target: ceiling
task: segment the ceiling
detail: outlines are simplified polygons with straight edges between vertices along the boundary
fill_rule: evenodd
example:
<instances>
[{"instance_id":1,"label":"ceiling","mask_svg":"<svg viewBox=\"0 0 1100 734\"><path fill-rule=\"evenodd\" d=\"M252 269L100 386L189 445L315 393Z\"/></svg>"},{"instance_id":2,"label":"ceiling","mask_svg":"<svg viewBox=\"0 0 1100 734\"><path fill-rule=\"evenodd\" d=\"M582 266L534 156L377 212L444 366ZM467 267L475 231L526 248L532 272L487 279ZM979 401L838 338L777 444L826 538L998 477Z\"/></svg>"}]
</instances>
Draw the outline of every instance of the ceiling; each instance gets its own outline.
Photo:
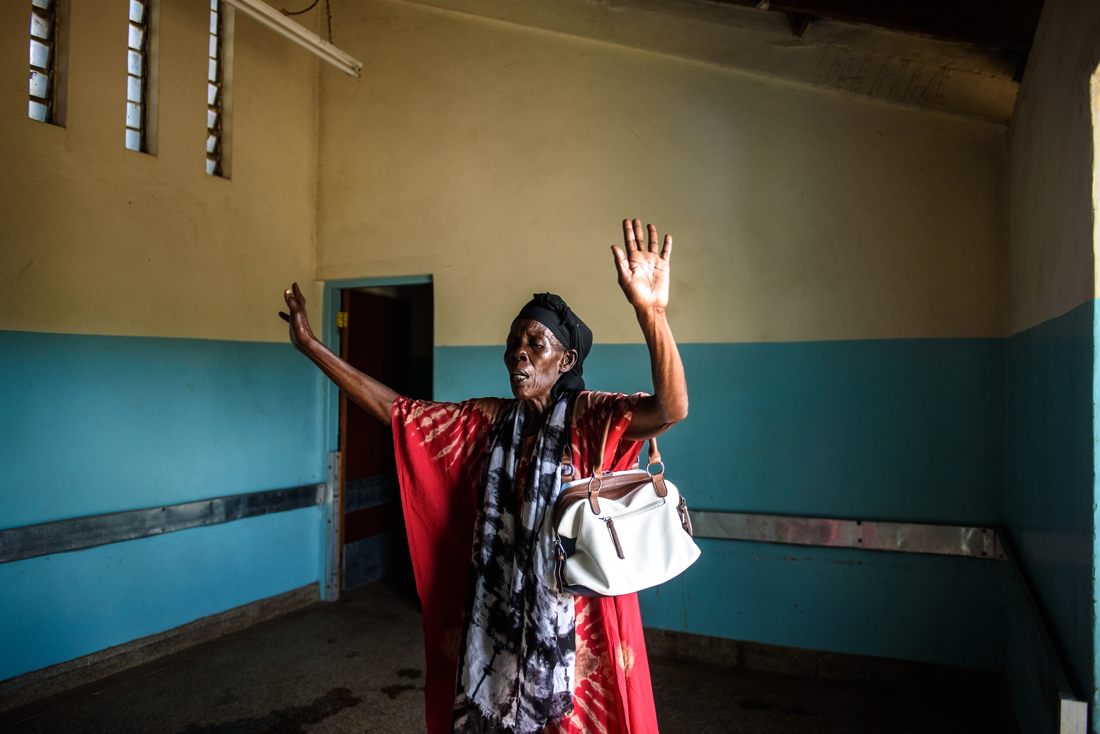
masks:
<instances>
[{"instance_id":1,"label":"ceiling","mask_svg":"<svg viewBox=\"0 0 1100 734\"><path fill-rule=\"evenodd\" d=\"M1013 113L1024 66L1041 10L1041 0L770 0L770 4L759 0L539 0L410 0L415 3L667 55L904 106L970 117L1007 125Z\"/></svg>"},{"instance_id":2,"label":"ceiling","mask_svg":"<svg viewBox=\"0 0 1100 734\"><path fill-rule=\"evenodd\" d=\"M866 24L894 30L913 32L939 39L965 42L980 46L1027 55L1039 21L1043 0L774 0L770 2L757 0L716 0L723 3L745 6L765 7L769 10L787 13L794 33L800 37L814 18L826 18Z\"/></svg>"}]
</instances>

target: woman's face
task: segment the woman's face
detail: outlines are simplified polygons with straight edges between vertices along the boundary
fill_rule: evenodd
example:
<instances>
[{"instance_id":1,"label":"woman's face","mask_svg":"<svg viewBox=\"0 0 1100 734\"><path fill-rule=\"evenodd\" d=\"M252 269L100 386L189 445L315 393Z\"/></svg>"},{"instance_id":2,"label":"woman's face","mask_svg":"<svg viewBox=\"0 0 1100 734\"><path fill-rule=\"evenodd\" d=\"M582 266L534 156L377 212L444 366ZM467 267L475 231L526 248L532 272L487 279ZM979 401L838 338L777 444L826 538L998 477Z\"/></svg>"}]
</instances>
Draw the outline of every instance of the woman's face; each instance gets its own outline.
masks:
<instances>
[{"instance_id":1,"label":"woman's face","mask_svg":"<svg viewBox=\"0 0 1100 734\"><path fill-rule=\"evenodd\" d=\"M509 373L511 387L514 397L527 401L548 402L551 389L562 374L570 370L576 362L576 350L566 350L549 329L538 321L526 319L518 319L513 322L508 336L504 360Z\"/></svg>"}]
</instances>

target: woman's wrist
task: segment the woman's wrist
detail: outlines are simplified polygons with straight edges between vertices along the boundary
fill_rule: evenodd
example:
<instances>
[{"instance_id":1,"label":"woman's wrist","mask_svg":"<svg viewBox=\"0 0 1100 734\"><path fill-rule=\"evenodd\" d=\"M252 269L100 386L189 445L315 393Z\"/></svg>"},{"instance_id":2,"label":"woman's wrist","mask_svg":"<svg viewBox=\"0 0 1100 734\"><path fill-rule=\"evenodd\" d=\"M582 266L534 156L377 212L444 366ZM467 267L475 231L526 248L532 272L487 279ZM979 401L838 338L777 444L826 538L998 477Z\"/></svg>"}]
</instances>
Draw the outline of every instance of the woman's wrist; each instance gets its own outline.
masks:
<instances>
[{"instance_id":1,"label":"woman's wrist","mask_svg":"<svg viewBox=\"0 0 1100 734\"><path fill-rule=\"evenodd\" d=\"M636 316L640 324L644 327L650 324L655 324L660 322L666 320L666 306L651 305L649 306L635 307Z\"/></svg>"},{"instance_id":2,"label":"woman's wrist","mask_svg":"<svg viewBox=\"0 0 1100 734\"><path fill-rule=\"evenodd\" d=\"M316 359L322 352L325 348L322 342L310 331L303 338L299 336L298 343L298 348L303 354L312 359Z\"/></svg>"}]
</instances>

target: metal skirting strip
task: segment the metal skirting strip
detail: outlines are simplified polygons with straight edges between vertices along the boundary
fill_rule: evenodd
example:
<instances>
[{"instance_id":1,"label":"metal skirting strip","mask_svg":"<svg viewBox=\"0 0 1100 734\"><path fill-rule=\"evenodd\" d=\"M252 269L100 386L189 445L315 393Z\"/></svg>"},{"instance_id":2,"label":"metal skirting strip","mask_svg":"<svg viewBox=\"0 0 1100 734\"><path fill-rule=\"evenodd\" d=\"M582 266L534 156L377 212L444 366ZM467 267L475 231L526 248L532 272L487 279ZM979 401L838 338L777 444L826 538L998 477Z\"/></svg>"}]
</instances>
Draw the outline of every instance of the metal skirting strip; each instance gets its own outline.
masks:
<instances>
[{"instance_id":1,"label":"metal skirting strip","mask_svg":"<svg viewBox=\"0 0 1100 734\"><path fill-rule=\"evenodd\" d=\"M690 510L695 537L785 544L852 548L868 550L963 556L1004 560L1005 556L997 541L997 533L994 528L968 527L875 521L848 520L700 510Z\"/></svg>"},{"instance_id":2,"label":"metal skirting strip","mask_svg":"<svg viewBox=\"0 0 1100 734\"><path fill-rule=\"evenodd\" d=\"M173 505L75 518L0 530L0 564L51 554L80 550L122 541L138 539L160 534L319 505L324 502L326 485L322 483L229 496Z\"/></svg>"}]
</instances>

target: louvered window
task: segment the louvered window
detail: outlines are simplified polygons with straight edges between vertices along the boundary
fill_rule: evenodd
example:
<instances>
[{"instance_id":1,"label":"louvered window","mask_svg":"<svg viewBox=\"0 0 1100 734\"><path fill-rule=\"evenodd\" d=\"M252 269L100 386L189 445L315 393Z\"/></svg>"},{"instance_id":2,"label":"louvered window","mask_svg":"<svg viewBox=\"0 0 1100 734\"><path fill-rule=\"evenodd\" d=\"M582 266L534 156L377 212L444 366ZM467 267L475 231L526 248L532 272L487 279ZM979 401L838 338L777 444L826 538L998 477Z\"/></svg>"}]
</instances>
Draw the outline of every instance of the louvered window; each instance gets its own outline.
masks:
<instances>
[{"instance_id":1,"label":"louvered window","mask_svg":"<svg viewBox=\"0 0 1100 734\"><path fill-rule=\"evenodd\" d=\"M148 0L129 0L128 54L127 65L127 97L125 143L127 149L148 153L149 43L150 39L149 26L150 4Z\"/></svg>"},{"instance_id":2,"label":"louvered window","mask_svg":"<svg viewBox=\"0 0 1100 734\"><path fill-rule=\"evenodd\" d=\"M223 14L220 7L220 0L210 0L209 56L208 61L208 96L206 155L206 172L211 175L222 176L223 90Z\"/></svg>"},{"instance_id":3,"label":"louvered window","mask_svg":"<svg viewBox=\"0 0 1100 734\"><path fill-rule=\"evenodd\" d=\"M29 59L30 63L28 116L32 119L51 124L57 123L57 30L58 0L31 0Z\"/></svg>"}]
</instances>

